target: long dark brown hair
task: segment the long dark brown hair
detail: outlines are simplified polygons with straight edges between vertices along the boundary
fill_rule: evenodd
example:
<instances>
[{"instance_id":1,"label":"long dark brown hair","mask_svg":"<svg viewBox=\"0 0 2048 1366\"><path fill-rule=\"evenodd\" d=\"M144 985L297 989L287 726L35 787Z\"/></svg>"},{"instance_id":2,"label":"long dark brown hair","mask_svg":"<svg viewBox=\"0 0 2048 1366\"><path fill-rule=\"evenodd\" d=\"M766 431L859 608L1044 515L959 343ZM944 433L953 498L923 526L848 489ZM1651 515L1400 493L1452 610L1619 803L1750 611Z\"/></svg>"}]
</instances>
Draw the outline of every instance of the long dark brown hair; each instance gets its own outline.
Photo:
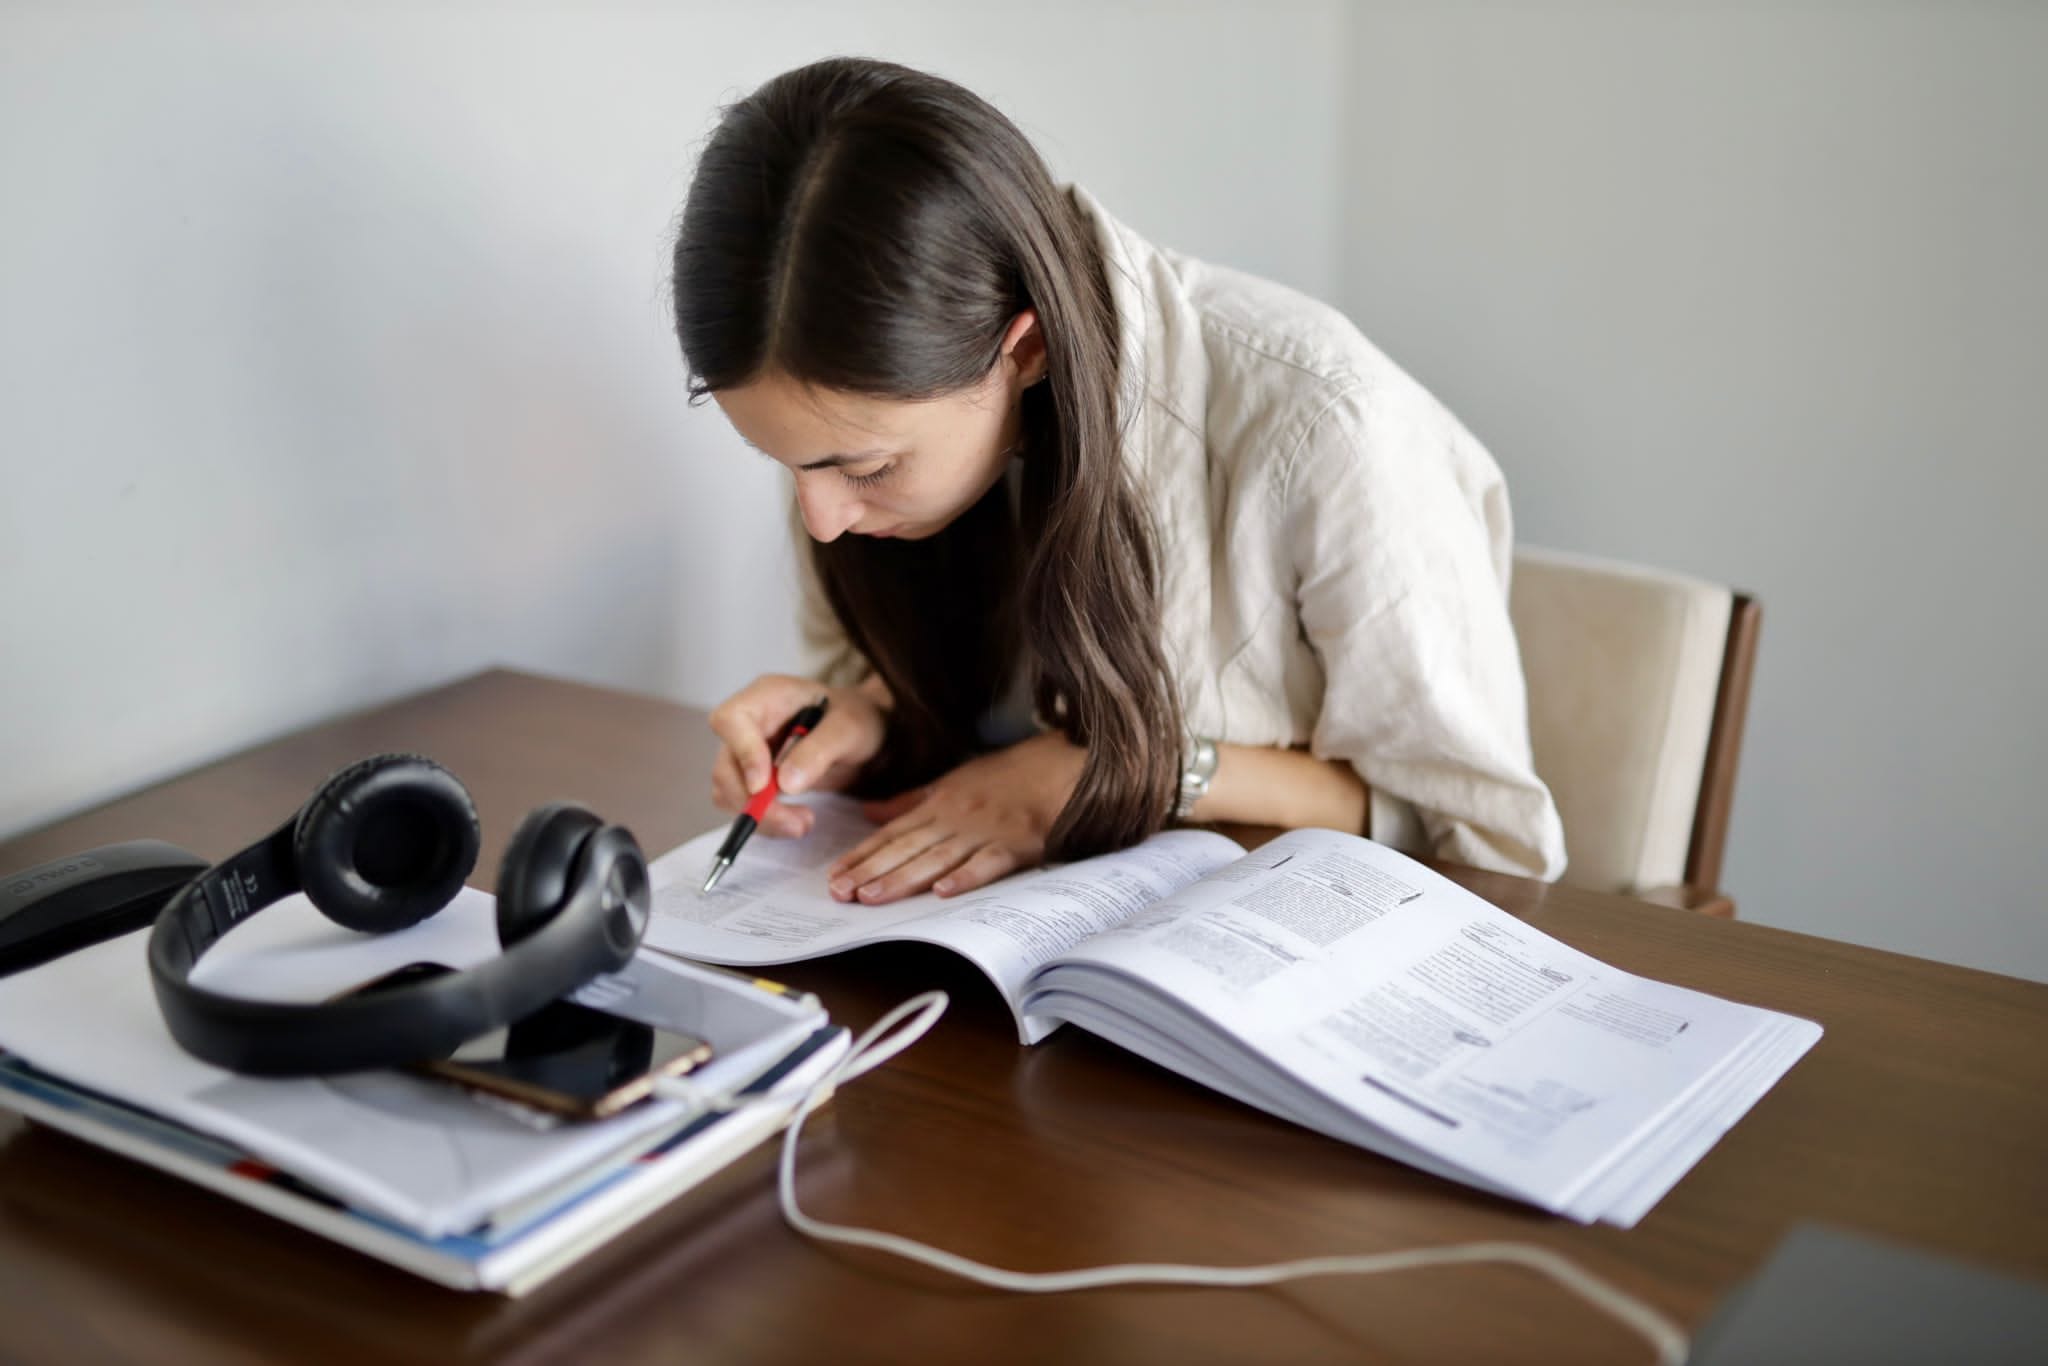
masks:
<instances>
[{"instance_id":1,"label":"long dark brown hair","mask_svg":"<svg viewBox=\"0 0 2048 1366\"><path fill-rule=\"evenodd\" d=\"M1016 521L1002 482L939 533L922 540L879 540L851 534L809 546L825 594L848 637L896 699L888 743L863 780L866 791L899 789L933 778L979 750L977 724L1027 658L1038 712L1088 752L1077 789L1048 836L1048 857L1068 859L1134 843L1165 823L1179 782L1181 718L1162 643L1154 533L1119 456L1117 320L1104 262L1086 223L1021 132L995 108L959 85L897 64L835 57L782 74L723 111L695 167L675 245L673 287L678 336L690 377L691 403L771 373L825 389L895 400L923 400L968 389L989 375L1014 316L1035 308L1048 352L1047 381L1024 390L1018 421L1025 467Z\"/></svg>"}]
</instances>

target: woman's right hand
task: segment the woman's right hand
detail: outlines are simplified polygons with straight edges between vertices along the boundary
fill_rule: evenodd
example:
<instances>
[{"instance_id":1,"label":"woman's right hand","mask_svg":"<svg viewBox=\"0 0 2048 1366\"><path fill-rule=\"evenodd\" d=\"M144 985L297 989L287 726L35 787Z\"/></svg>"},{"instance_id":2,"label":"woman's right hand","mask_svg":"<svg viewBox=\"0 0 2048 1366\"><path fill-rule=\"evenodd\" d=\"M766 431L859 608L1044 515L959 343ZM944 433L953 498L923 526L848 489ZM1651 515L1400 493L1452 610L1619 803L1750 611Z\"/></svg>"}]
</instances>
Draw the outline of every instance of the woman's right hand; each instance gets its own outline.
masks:
<instances>
[{"instance_id":1,"label":"woman's right hand","mask_svg":"<svg viewBox=\"0 0 2048 1366\"><path fill-rule=\"evenodd\" d=\"M737 814L766 783L774 767L783 793L842 790L883 746L887 716L876 695L865 687L828 687L813 680L783 675L763 675L718 705L710 714L710 726L723 742L712 772L712 797L719 809ZM809 832L816 816L803 807L778 800L769 807L760 823L760 832L775 836L798 836ZM824 695L827 709L815 730L793 743L778 768L769 746L794 715Z\"/></svg>"}]
</instances>

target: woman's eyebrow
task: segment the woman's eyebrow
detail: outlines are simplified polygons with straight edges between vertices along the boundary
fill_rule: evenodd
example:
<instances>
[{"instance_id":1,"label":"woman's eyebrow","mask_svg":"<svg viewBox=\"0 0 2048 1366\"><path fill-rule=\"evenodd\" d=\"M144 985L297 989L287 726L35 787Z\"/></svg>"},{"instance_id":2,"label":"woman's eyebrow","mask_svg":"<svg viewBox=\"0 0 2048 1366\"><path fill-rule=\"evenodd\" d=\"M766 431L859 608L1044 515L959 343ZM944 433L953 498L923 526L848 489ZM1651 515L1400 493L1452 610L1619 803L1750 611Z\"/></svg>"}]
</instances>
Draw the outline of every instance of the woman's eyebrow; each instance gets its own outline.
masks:
<instances>
[{"instance_id":1,"label":"woman's eyebrow","mask_svg":"<svg viewBox=\"0 0 2048 1366\"><path fill-rule=\"evenodd\" d=\"M801 465L796 468L807 471L831 468L881 458L892 453L885 449L874 449L865 452L837 453ZM766 452L742 436L743 442L760 454L767 456Z\"/></svg>"}]
</instances>

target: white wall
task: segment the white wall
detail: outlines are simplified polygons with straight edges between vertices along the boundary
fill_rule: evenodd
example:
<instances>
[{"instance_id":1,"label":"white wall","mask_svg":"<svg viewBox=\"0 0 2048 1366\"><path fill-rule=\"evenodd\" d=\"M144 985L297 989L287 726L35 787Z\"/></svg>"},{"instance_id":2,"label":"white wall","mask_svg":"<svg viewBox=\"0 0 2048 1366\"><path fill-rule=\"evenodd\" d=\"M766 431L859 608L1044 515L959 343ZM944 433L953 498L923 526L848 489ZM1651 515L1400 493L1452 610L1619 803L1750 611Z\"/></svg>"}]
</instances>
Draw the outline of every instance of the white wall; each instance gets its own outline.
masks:
<instances>
[{"instance_id":1,"label":"white wall","mask_svg":"<svg viewBox=\"0 0 2048 1366\"><path fill-rule=\"evenodd\" d=\"M1347 117L1346 310L1470 424L1507 469L1522 539L1693 571L1755 591L1766 605L1759 668L1724 880L1747 919L2036 978L2048 975L2048 721L2043 721L2048 485L2043 400L2048 374L2048 6L1983 4L1438 3L1363 6L1354 31Z\"/></svg>"},{"instance_id":2,"label":"white wall","mask_svg":"<svg viewBox=\"0 0 2048 1366\"><path fill-rule=\"evenodd\" d=\"M1507 467L1524 539L1664 564L1759 591L1767 623L1726 879L1750 919L2046 978L2044 632L2029 589L2048 580L2039 389L2048 369L2047 8L1951 3L1176 4L1159 3L703 5L0 7L0 834L312 721L501 661L707 702L791 654L775 474L736 443L713 408L687 409L662 290L667 232L713 109L782 69L837 51L890 57L961 79L1019 120L1056 166L1154 238L1331 297L1468 421Z\"/></svg>"},{"instance_id":3,"label":"white wall","mask_svg":"<svg viewBox=\"0 0 2048 1366\"><path fill-rule=\"evenodd\" d=\"M71 3L0 7L0 834L16 830L267 737L500 661L710 703L756 672L793 662L777 472L736 442L713 406L689 411L663 290L668 232L714 110L777 72L835 52L888 57L958 79L1011 114L1055 165L1140 229L1327 296L1336 286L1343 11L1335 4L846 4L117 6Z\"/></svg>"}]
</instances>

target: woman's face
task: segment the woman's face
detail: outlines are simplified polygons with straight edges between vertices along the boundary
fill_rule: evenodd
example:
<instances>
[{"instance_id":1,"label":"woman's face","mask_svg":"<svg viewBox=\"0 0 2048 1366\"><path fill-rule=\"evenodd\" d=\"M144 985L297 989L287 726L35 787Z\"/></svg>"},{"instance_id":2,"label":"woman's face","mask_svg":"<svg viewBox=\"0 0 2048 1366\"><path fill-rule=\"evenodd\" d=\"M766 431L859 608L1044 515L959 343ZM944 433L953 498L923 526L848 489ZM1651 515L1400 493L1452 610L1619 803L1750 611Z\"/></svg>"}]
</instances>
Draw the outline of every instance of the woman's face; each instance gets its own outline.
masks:
<instances>
[{"instance_id":1,"label":"woman's face","mask_svg":"<svg viewBox=\"0 0 2048 1366\"><path fill-rule=\"evenodd\" d=\"M1018 437L1019 399L1023 390L1044 375L1044 351L1034 312L1026 309L1011 323L999 358L986 377L972 388L927 401L888 400L811 387L777 373L712 394L741 438L794 473L796 498L810 536L825 543L845 534L914 539L932 536L977 502L1001 476Z\"/></svg>"}]
</instances>

